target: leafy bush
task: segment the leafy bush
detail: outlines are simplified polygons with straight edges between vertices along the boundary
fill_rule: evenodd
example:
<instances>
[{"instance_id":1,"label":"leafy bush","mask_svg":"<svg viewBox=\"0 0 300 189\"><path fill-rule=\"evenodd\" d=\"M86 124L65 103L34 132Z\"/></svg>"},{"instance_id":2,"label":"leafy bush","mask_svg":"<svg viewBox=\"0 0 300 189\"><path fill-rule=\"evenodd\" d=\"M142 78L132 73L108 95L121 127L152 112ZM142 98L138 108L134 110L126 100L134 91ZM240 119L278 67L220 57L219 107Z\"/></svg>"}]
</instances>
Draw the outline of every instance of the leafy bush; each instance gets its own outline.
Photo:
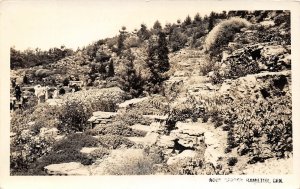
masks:
<instances>
[{"instance_id":1,"label":"leafy bush","mask_svg":"<svg viewBox=\"0 0 300 189\"><path fill-rule=\"evenodd\" d=\"M31 164L33 164L36 160L49 152L50 148L50 147L53 143L53 138L49 137L44 137L38 136L32 137L30 131L25 133L24 132L20 133L17 134L11 142L10 159L10 165L11 173L12 175L27 174Z\"/></svg>"},{"instance_id":2,"label":"leafy bush","mask_svg":"<svg viewBox=\"0 0 300 189\"><path fill-rule=\"evenodd\" d=\"M95 58L97 62L105 62L110 61L108 60L112 57L110 55L103 51L99 50L98 50L95 55L96 55Z\"/></svg>"},{"instance_id":3,"label":"leafy bush","mask_svg":"<svg viewBox=\"0 0 300 189\"><path fill-rule=\"evenodd\" d=\"M213 28L207 36L205 42L206 50L209 51L212 56L216 56L220 54L221 48L233 39L235 33L239 32L241 28L249 26L251 24L246 20L241 18L235 17L234 17L227 20L223 21Z\"/></svg>"},{"instance_id":4,"label":"leafy bush","mask_svg":"<svg viewBox=\"0 0 300 189\"><path fill-rule=\"evenodd\" d=\"M187 158L174 164L168 166L168 172L166 173L173 175L196 175L211 174L215 174L214 170L214 166L209 164L205 162L202 151L201 153L200 151L195 157L191 158Z\"/></svg>"},{"instance_id":5,"label":"leafy bush","mask_svg":"<svg viewBox=\"0 0 300 189\"><path fill-rule=\"evenodd\" d=\"M39 129L44 127L45 128L57 128L60 123L59 116L61 115L61 111L60 107L56 106L51 106L47 104L39 104L36 108L34 112L29 116L32 122L34 122L34 125L29 129L34 130L35 130L35 134L37 134L39 133Z\"/></svg>"},{"instance_id":6,"label":"leafy bush","mask_svg":"<svg viewBox=\"0 0 300 189\"><path fill-rule=\"evenodd\" d=\"M92 115L92 112L84 106L84 104L79 102L73 101L69 101L71 102L66 102L62 107L62 109L61 114L59 118L61 121L60 125L58 127L59 130L63 132L67 132L67 133L80 131L81 132L87 129L88 128L87 121Z\"/></svg>"}]
</instances>

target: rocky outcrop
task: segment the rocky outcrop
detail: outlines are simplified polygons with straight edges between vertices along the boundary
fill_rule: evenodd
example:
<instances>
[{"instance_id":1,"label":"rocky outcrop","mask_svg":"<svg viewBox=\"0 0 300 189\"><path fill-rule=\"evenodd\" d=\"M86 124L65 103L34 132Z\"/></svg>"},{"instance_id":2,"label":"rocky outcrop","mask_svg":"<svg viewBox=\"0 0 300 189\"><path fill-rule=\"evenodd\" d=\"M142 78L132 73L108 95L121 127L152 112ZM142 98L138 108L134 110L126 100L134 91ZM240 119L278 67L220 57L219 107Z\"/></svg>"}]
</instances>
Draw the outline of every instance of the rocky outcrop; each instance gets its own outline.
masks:
<instances>
[{"instance_id":1,"label":"rocky outcrop","mask_svg":"<svg viewBox=\"0 0 300 189\"><path fill-rule=\"evenodd\" d=\"M118 114L115 112L110 112L96 111L98 112L93 112L93 116L89 119L88 120L88 124L89 122L92 126L93 129L96 125L103 125L107 124L112 123L112 118L113 118Z\"/></svg>"},{"instance_id":2,"label":"rocky outcrop","mask_svg":"<svg viewBox=\"0 0 300 189\"><path fill-rule=\"evenodd\" d=\"M236 78L249 74L253 74L258 73L264 71L270 71L270 72L286 70L291 68L291 58L290 60L291 49L290 45L282 45L275 43L258 43L260 44L247 45L242 48L235 50L229 55L223 58L222 65L226 65L225 66L223 71L231 77Z\"/></svg>"}]
</instances>

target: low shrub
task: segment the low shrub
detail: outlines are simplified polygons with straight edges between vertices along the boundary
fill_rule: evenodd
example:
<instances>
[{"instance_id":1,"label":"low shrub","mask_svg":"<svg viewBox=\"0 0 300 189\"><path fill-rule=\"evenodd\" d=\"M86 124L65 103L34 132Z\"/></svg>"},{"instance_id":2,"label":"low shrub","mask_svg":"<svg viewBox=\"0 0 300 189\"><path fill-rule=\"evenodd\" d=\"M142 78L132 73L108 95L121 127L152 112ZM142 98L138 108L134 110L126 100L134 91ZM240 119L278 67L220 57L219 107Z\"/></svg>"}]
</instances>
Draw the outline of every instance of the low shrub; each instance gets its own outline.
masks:
<instances>
[{"instance_id":1,"label":"low shrub","mask_svg":"<svg viewBox=\"0 0 300 189\"><path fill-rule=\"evenodd\" d=\"M123 154L123 157L120 161L116 162L112 162L107 166L105 168L105 174L108 175L149 175L154 174L155 169L154 168L154 162L149 157L145 155L141 156L133 156L130 154Z\"/></svg>"},{"instance_id":2,"label":"low shrub","mask_svg":"<svg viewBox=\"0 0 300 189\"><path fill-rule=\"evenodd\" d=\"M168 172L166 173L173 175L199 175L206 174L206 171L208 171L208 167L209 168L205 161L203 157L203 154L199 154L192 158L187 158L184 160L168 166ZM212 172L212 169L211 170Z\"/></svg>"},{"instance_id":3,"label":"low shrub","mask_svg":"<svg viewBox=\"0 0 300 189\"><path fill-rule=\"evenodd\" d=\"M99 136L98 140L101 144L103 146L109 149L116 149L122 147L127 147L129 148L135 145L135 143L124 137L117 135L113 135L109 134L107 135L103 135Z\"/></svg>"},{"instance_id":4,"label":"low shrub","mask_svg":"<svg viewBox=\"0 0 300 189\"><path fill-rule=\"evenodd\" d=\"M143 117L142 112L141 112L137 109L129 109L124 113L116 117L116 121L120 121L124 123L127 127L128 126L136 124L149 125L151 124L151 121Z\"/></svg>"},{"instance_id":5,"label":"low shrub","mask_svg":"<svg viewBox=\"0 0 300 189\"><path fill-rule=\"evenodd\" d=\"M191 97L190 97L184 102L179 104L171 109L169 113L168 117L166 121L166 126L167 132L168 132L175 128L175 126L176 122L180 121L184 121L187 119L192 119L193 122L197 121L197 119L203 115L204 111L203 107L202 107L201 103L198 103L195 98Z\"/></svg>"},{"instance_id":6,"label":"low shrub","mask_svg":"<svg viewBox=\"0 0 300 189\"><path fill-rule=\"evenodd\" d=\"M158 95L154 95L149 98L137 104L133 107L131 108L138 112L139 112L143 115L164 115L168 113L169 111L169 104L167 98L163 96Z\"/></svg>"},{"instance_id":7,"label":"low shrub","mask_svg":"<svg viewBox=\"0 0 300 189\"><path fill-rule=\"evenodd\" d=\"M110 150L106 149L108 148L101 147L93 151L89 154L90 157L95 160L97 159L101 159L106 156L110 154Z\"/></svg>"},{"instance_id":8,"label":"low shrub","mask_svg":"<svg viewBox=\"0 0 300 189\"><path fill-rule=\"evenodd\" d=\"M35 76L38 77L42 78L45 77L50 76L52 73L50 70L44 69L38 69L37 71L36 69Z\"/></svg>"},{"instance_id":9,"label":"low shrub","mask_svg":"<svg viewBox=\"0 0 300 189\"><path fill-rule=\"evenodd\" d=\"M74 133L76 134L72 134L68 135L68 137L57 142L53 145L52 150L53 151L57 152L58 151L63 151L67 149L72 150L79 150L84 147L96 147L100 145L99 141L95 138L91 136L81 133Z\"/></svg>"},{"instance_id":10,"label":"low shrub","mask_svg":"<svg viewBox=\"0 0 300 189\"><path fill-rule=\"evenodd\" d=\"M125 125L124 123L120 122L116 122L109 124L96 126L95 128L88 130L84 133L91 135L107 135L107 134L124 136L129 137L138 136L142 137L146 135L146 132L142 131L135 130Z\"/></svg>"},{"instance_id":11,"label":"low shrub","mask_svg":"<svg viewBox=\"0 0 300 189\"><path fill-rule=\"evenodd\" d=\"M53 143L54 139L50 137L44 137L38 136L32 137L30 131L28 132L24 133L18 133L11 142L10 157L10 166L11 174L14 175L26 175L29 169L30 169L30 165L34 163L37 159L48 153L50 150L50 148Z\"/></svg>"},{"instance_id":12,"label":"low shrub","mask_svg":"<svg viewBox=\"0 0 300 189\"><path fill-rule=\"evenodd\" d=\"M161 147L151 146L152 147L148 146L144 149L144 151L145 155L150 158L153 163L158 164L160 164L164 162L165 161L164 156L163 149Z\"/></svg>"},{"instance_id":13,"label":"low shrub","mask_svg":"<svg viewBox=\"0 0 300 189\"><path fill-rule=\"evenodd\" d=\"M61 140L55 143L54 144L49 152L38 160L30 165L30 168L29 173L32 175L42 175L46 174L44 171L44 167L51 164L55 164L71 162L79 162L85 165L89 165L93 163L95 159L87 155L80 152L80 150L84 147L96 147L100 145L99 141L95 138L91 136L80 133L75 133L77 134L70 134L68 137Z\"/></svg>"}]
</instances>

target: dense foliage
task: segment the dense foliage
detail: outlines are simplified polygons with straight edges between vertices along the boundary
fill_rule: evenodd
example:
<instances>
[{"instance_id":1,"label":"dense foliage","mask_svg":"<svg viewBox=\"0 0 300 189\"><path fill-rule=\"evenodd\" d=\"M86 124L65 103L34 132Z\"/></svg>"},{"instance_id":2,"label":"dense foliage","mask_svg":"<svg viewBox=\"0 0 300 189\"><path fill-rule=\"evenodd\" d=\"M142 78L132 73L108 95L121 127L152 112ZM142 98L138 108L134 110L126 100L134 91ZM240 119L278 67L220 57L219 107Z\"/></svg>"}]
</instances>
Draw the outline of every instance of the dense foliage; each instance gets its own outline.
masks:
<instances>
[{"instance_id":1,"label":"dense foliage","mask_svg":"<svg viewBox=\"0 0 300 189\"><path fill-rule=\"evenodd\" d=\"M60 47L62 48L52 48L47 51L41 51L43 50L36 48L38 49L32 50L33 49L28 49L24 51L23 52L15 49L14 47L10 48L10 65L11 69L22 68L27 68L35 66L44 65L45 65L56 62L57 61L73 54L73 50L72 49L68 49L63 46Z\"/></svg>"}]
</instances>

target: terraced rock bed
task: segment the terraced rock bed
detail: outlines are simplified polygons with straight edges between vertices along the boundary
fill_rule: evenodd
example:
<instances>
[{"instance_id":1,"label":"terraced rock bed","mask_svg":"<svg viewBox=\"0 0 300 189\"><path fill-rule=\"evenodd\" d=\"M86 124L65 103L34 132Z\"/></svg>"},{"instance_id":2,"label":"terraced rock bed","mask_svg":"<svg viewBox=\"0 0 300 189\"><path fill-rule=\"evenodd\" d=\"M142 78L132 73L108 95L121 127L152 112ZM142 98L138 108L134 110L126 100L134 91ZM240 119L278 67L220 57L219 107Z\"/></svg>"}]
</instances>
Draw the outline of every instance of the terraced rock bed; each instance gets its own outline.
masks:
<instances>
[{"instance_id":1,"label":"terraced rock bed","mask_svg":"<svg viewBox=\"0 0 300 189\"><path fill-rule=\"evenodd\" d=\"M196 40L200 46L183 46L171 52L165 50L175 45L163 32L154 32L149 39L139 41L141 36L123 31L118 35L125 38L125 49L118 50L113 38L102 41L61 60L51 66L62 70L67 69L66 74L74 74L78 70L78 79L88 78L85 87L78 91L66 92L56 99L48 99L45 103L35 104L32 100L26 109L11 111L11 175L77 175L84 176L107 175L187 175L288 174L292 172L293 149L291 53L288 23L282 20L289 13L272 11L267 13L263 19L249 13L249 19L239 17L218 19L218 23L209 33L205 30L202 37ZM174 25L182 35L187 35L185 30L192 31L200 28L192 26L186 28ZM13 75L22 75L26 69L12 70ZM185 45L192 43L193 37L186 38ZM34 86L26 86L27 93L31 92ZM161 70L156 67L159 62ZM75 64L70 70L66 68Z\"/></svg>"}]
</instances>

